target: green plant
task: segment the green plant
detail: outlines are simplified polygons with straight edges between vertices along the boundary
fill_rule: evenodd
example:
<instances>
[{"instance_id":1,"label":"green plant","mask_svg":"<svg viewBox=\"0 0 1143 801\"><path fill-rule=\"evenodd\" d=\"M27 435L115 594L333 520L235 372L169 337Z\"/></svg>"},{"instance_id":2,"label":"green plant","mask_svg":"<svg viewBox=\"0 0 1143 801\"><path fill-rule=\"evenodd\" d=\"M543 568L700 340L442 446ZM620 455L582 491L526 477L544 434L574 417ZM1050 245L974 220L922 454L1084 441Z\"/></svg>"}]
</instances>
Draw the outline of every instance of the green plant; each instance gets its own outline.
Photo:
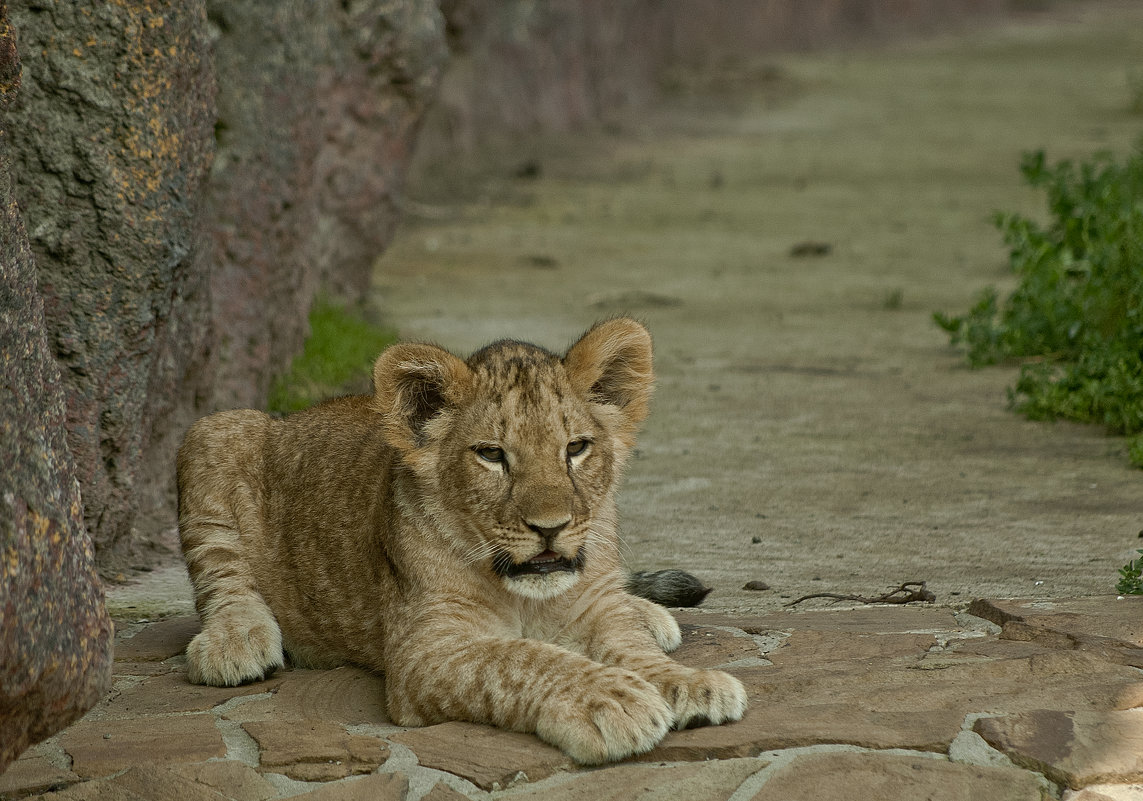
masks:
<instances>
[{"instance_id":1,"label":"green plant","mask_svg":"<svg viewBox=\"0 0 1143 801\"><path fill-rule=\"evenodd\" d=\"M1121 577L1116 586L1117 592L1121 594L1143 595L1143 549L1136 551L1141 556L1129 562L1123 567L1119 571Z\"/></svg>"},{"instance_id":2,"label":"green plant","mask_svg":"<svg viewBox=\"0 0 1143 801\"><path fill-rule=\"evenodd\" d=\"M1026 182L1046 192L1051 220L1044 226L1018 214L998 213L994 219L1009 249L1009 264L1018 277L1018 286L1002 303L996 288L987 288L968 312L957 317L936 313L933 320L950 334L951 343L965 345L970 365L981 366L1012 358L1022 361L1019 378L1009 392L1010 405L1032 419L1066 419L1103 424L1113 433L1130 435L1129 454L1133 462L1143 468L1143 140L1123 161L1103 152L1078 165L1066 160L1049 166L1042 151L1026 154L1020 168Z\"/></svg>"},{"instance_id":3,"label":"green plant","mask_svg":"<svg viewBox=\"0 0 1143 801\"><path fill-rule=\"evenodd\" d=\"M350 311L324 298L319 298L313 305L309 314L310 335L305 342L303 352L295 357L287 373L277 378L272 384L267 405L271 412L288 413L303 409L322 399L367 387L371 364L381 350L396 339L391 332L370 323L361 314Z\"/></svg>"}]
</instances>

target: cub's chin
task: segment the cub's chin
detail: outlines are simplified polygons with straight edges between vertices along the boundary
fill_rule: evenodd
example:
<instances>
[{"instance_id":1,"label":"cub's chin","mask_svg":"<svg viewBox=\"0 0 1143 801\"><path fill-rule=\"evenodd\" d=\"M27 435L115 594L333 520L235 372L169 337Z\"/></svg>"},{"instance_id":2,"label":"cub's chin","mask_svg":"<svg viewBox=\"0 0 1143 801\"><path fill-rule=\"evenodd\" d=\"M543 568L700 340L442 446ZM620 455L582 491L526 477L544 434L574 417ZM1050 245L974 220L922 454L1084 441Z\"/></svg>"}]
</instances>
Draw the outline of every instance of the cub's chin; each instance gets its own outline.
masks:
<instances>
[{"instance_id":1,"label":"cub's chin","mask_svg":"<svg viewBox=\"0 0 1143 801\"><path fill-rule=\"evenodd\" d=\"M569 590L578 580L585 562L585 555L582 548L573 560L548 550L522 562L513 562L507 554L502 554L493 560L493 568L510 592L535 600L542 600L555 597Z\"/></svg>"}]
</instances>

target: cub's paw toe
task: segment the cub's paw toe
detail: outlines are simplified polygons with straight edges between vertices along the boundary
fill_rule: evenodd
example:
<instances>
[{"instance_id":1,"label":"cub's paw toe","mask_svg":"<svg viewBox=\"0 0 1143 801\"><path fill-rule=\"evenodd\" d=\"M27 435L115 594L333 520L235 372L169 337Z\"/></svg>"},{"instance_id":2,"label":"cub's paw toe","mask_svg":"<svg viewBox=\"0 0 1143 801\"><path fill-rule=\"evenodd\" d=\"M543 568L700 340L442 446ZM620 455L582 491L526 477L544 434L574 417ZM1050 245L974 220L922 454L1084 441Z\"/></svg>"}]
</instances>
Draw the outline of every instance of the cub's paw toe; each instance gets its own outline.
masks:
<instances>
[{"instance_id":1,"label":"cub's paw toe","mask_svg":"<svg viewBox=\"0 0 1143 801\"><path fill-rule=\"evenodd\" d=\"M744 687L738 679L724 672L715 670L694 670L668 682L660 689L673 710L674 728L681 729L709 725L716 725L741 719L747 707L747 697Z\"/></svg>"},{"instance_id":2,"label":"cub's paw toe","mask_svg":"<svg viewBox=\"0 0 1143 801\"><path fill-rule=\"evenodd\" d=\"M663 607L648 601L644 601L644 613L648 628L660 648L665 652L669 653L678 648L682 640L680 628L674 616Z\"/></svg>"},{"instance_id":3,"label":"cub's paw toe","mask_svg":"<svg viewBox=\"0 0 1143 801\"><path fill-rule=\"evenodd\" d=\"M284 664L280 631L275 622L245 628L235 625L209 625L192 639L187 648L188 679L191 683L218 686L234 686L264 679Z\"/></svg>"},{"instance_id":4,"label":"cub's paw toe","mask_svg":"<svg viewBox=\"0 0 1143 801\"><path fill-rule=\"evenodd\" d=\"M540 737L558 746L580 764L598 764L617 760L652 749L669 730L672 719L671 710L654 686L630 672L615 670L610 672L605 682L592 682L592 687L577 698L560 704L541 719L536 731Z\"/></svg>"}]
</instances>

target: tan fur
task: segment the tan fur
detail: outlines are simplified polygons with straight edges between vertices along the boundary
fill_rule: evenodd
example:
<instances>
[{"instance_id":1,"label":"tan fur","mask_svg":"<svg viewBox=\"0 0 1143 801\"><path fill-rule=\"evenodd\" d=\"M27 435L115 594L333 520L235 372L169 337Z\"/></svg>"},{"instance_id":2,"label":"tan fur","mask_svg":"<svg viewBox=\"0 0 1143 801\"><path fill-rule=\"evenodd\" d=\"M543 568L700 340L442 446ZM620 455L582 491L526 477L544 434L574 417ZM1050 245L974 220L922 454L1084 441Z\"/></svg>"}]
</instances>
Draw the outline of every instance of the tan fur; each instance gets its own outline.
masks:
<instances>
[{"instance_id":1,"label":"tan fur","mask_svg":"<svg viewBox=\"0 0 1143 801\"><path fill-rule=\"evenodd\" d=\"M614 498L618 479L646 413L653 380L650 336L640 324L617 318L592 328L562 359L532 345L498 342L464 361L433 345L399 344L381 353L374 370L375 395L334 399L280 421L251 410L214 414L192 426L179 452L180 534L204 630L187 647L189 678L198 684L231 685L258 679L283 664L283 650L295 665L326 666L350 663L385 672L389 715L400 725L424 725L457 718L535 733L583 763L599 763L650 750L671 727L738 720L747 700L739 681L721 671L688 669L663 654L680 644L680 628L665 609L626 593L619 561ZM516 575L511 572L540 554L567 569Z\"/></svg>"}]
</instances>

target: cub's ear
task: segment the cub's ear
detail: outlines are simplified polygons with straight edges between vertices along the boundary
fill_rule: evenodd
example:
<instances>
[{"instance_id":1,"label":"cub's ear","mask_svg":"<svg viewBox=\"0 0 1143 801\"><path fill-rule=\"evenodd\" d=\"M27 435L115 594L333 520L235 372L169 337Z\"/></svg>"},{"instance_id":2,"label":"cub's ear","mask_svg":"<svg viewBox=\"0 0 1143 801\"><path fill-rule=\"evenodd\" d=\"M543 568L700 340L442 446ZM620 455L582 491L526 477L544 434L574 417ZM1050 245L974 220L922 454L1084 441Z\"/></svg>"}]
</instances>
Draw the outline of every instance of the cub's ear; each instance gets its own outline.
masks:
<instances>
[{"instance_id":1,"label":"cub's ear","mask_svg":"<svg viewBox=\"0 0 1143 801\"><path fill-rule=\"evenodd\" d=\"M562 361L575 389L592 402L619 408L626 424L621 434L624 440L633 445L636 428L646 418L654 381L653 370L652 341L649 332L639 323L629 318L617 318L597 324L569 349Z\"/></svg>"},{"instance_id":2,"label":"cub's ear","mask_svg":"<svg viewBox=\"0 0 1143 801\"><path fill-rule=\"evenodd\" d=\"M471 373L463 361L440 347L426 344L398 344L388 347L376 360L373 373L374 393L373 406L383 416L386 439L401 451L408 453L426 444L428 437L426 429L428 423L446 408L457 404L462 400L469 385Z\"/></svg>"}]
</instances>

